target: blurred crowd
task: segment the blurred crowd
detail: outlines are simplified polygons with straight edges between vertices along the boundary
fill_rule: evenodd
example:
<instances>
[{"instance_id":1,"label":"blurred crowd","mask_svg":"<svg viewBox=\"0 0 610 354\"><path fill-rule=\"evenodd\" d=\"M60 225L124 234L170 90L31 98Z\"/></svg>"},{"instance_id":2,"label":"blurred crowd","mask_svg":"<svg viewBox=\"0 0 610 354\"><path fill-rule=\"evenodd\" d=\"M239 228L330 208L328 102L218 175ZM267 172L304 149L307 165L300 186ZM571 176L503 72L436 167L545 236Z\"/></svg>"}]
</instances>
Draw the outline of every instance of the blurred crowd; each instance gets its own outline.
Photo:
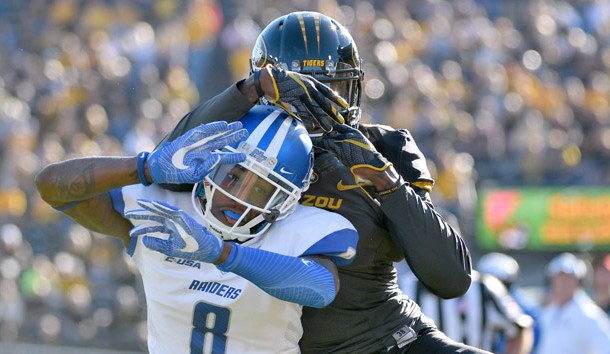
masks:
<instances>
[{"instance_id":1,"label":"blurred crowd","mask_svg":"<svg viewBox=\"0 0 610 354\"><path fill-rule=\"evenodd\" d=\"M381 123L410 130L426 157L436 183L433 198L436 206L457 216L467 241L473 248L472 227L477 188L485 186L526 185L608 185L610 181L610 1L604 0L550 1L435 0L343 1L322 0L260 1L169 0L5 0L0 2L0 303L0 342L16 341L145 350L145 303L137 275L119 241L83 230L40 201L32 180L43 165L73 157L92 155L123 155L151 149L190 108L248 74L251 49L260 30L271 20L290 11L313 9L338 19L351 31L365 64L364 122Z\"/></svg>"}]
</instances>

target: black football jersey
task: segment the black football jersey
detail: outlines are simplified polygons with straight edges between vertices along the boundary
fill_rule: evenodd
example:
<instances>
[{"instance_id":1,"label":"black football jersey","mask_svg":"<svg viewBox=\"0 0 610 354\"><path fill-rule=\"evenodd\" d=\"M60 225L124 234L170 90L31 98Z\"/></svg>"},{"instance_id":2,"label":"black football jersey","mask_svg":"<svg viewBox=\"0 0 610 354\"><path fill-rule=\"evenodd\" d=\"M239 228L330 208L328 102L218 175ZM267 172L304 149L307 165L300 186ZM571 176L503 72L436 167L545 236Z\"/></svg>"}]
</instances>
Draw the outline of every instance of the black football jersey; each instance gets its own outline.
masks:
<instances>
[{"instance_id":1,"label":"black football jersey","mask_svg":"<svg viewBox=\"0 0 610 354\"><path fill-rule=\"evenodd\" d=\"M389 227L388 217L383 209L369 194L374 195L374 190L358 185L348 167L344 166L333 153L317 150L315 155L314 178L310 186L301 199L301 204L319 207L339 213L352 222L358 231L359 239L356 256L352 263L339 269L340 289L333 303L322 309L304 308L302 318L304 335L300 343L303 353L366 353L378 351L383 348L381 340L392 335L395 331L419 318L420 314L419 306L400 292L397 286L396 272L392 263L402 260L405 256L402 248L403 242L395 242L389 231L396 227L417 232L422 228L413 228L410 223L437 223L438 219L430 218L421 220L417 217L425 216L422 212L413 218L406 214L412 209L398 203L392 208L401 208L405 215L393 221L400 224ZM394 193L410 193L410 199L417 199L416 208L428 203L415 193L416 189L425 198L433 182L426 167L425 160L407 131L381 126L363 126L359 128L414 188L407 186ZM433 257L436 251L429 252L422 243L415 251ZM437 234L423 236L437 239L446 236ZM392 197L383 201L383 205L397 198ZM438 231L435 227L428 228L429 232ZM469 257L464 246L465 254L456 256ZM453 269L441 266L448 273ZM451 261L447 266L453 266Z\"/></svg>"}]
</instances>

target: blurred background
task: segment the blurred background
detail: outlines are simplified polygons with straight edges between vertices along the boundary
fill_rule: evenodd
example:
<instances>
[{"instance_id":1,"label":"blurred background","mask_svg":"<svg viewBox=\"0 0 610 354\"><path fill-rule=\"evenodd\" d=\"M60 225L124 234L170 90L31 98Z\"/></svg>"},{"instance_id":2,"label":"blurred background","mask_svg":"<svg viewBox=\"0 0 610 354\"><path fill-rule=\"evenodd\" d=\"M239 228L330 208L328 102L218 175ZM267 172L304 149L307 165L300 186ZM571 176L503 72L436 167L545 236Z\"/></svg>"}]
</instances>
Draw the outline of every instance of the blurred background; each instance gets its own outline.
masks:
<instances>
[{"instance_id":1,"label":"blurred background","mask_svg":"<svg viewBox=\"0 0 610 354\"><path fill-rule=\"evenodd\" d=\"M545 285L543 266L559 251L573 251L593 264L610 250L610 72L610 0L551 1L547 0L387 0L312 1L114 0L2 0L0 10L0 353L52 353L52 346L62 346L61 353L85 353L85 347L138 352L146 351L145 299L136 273L119 241L87 231L41 202L32 179L44 165L73 157L96 155L125 155L151 149L190 109L248 74L251 49L260 30L273 19L294 10L316 10L339 20L351 31L364 62L364 122L386 124L410 130L425 156L436 183L432 197L436 207L460 228L476 260L488 251L502 251L518 259L522 270L521 282L537 301Z\"/></svg>"}]
</instances>

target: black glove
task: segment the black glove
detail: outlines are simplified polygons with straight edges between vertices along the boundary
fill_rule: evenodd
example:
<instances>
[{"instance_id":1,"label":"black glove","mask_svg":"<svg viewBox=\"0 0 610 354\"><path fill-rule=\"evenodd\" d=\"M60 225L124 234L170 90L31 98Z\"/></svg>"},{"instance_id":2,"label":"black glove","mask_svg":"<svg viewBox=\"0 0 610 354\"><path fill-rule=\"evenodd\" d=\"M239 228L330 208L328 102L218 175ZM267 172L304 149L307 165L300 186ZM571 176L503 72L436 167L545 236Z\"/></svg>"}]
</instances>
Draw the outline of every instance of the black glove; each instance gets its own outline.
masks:
<instances>
[{"instance_id":1,"label":"black glove","mask_svg":"<svg viewBox=\"0 0 610 354\"><path fill-rule=\"evenodd\" d=\"M362 167L378 171L385 171L391 164L382 154L378 152L371 142L358 130L344 124L334 124L333 131L328 132L321 136L311 140L316 147L331 151L347 166L348 166L354 175L359 175L353 171Z\"/></svg>"},{"instance_id":2,"label":"black glove","mask_svg":"<svg viewBox=\"0 0 610 354\"><path fill-rule=\"evenodd\" d=\"M298 117L309 131L315 130L318 126L327 131L332 130L332 124L328 119L329 117L336 122L343 124L345 120L332 104L336 104L344 109L348 107L348 103L344 99L331 89L311 76L285 70L268 64L264 69L268 70L273 82L277 98L273 103L279 105L292 114L291 108L284 105L288 104L292 106L296 109Z\"/></svg>"}]
</instances>

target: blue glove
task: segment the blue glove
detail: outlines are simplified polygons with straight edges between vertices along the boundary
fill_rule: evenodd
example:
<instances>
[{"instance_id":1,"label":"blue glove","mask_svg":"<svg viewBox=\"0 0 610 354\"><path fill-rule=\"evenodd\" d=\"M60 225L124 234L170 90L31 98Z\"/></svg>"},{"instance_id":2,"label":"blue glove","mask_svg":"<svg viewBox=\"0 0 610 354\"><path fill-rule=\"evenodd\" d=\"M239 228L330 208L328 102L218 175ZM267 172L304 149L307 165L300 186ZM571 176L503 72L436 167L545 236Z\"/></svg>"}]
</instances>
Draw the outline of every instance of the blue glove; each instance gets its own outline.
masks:
<instances>
[{"instance_id":1,"label":"blue glove","mask_svg":"<svg viewBox=\"0 0 610 354\"><path fill-rule=\"evenodd\" d=\"M187 183L192 184L200 182L218 163L227 164L235 164L245 160L245 153L233 153L216 151L223 147L240 141L248 137L248 131L243 129L241 122L228 123L223 121L218 121L198 126L190 130L172 142L165 142L156 150L149 154L146 159L149 172L155 184L176 184Z\"/></svg>"},{"instance_id":2,"label":"blue glove","mask_svg":"<svg viewBox=\"0 0 610 354\"><path fill-rule=\"evenodd\" d=\"M146 247L166 255L186 259L211 263L219 259L225 242L213 234L182 210L161 202L138 199L138 204L144 209L127 212L124 217L133 220L142 220L147 221L133 228L130 232L131 238L154 233L161 233L170 235L166 240L152 236L144 236L142 240Z\"/></svg>"}]
</instances>

